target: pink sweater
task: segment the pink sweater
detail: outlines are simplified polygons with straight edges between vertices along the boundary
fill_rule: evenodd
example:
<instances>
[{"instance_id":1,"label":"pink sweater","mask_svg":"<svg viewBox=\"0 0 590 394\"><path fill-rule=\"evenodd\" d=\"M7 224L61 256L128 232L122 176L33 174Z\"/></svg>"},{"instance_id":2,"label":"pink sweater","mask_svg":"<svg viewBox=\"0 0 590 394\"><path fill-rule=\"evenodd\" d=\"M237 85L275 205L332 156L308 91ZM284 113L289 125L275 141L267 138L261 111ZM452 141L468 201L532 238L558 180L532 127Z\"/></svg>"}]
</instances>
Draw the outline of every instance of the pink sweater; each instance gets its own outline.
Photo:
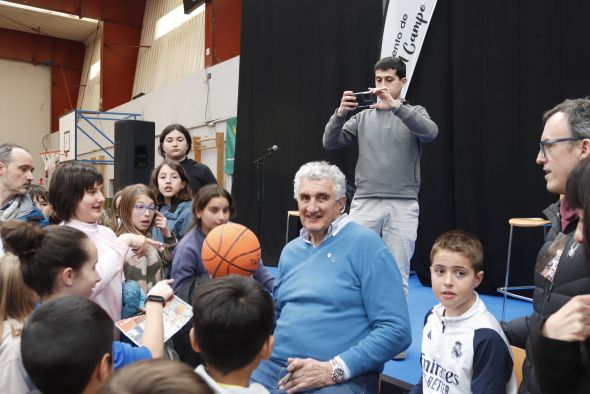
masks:
<instances>
[{"instance_id":1,"label":"pink sweater","mask_svg":"<svg viewBox=\"0 0 590 394\"><path fill-rule=\"evenodd\" d=\"M61 223L78 229L86 234L94 243L98 252L98 261L96 267L101 279L94 288L91 299L101 306L115 322L121 319L122 299L123 266L128 249L128 246L118 241L114 232L110 229L104 226L96 224L90 224L71 219L70 221Z\"/></svg>"}]
</instances>

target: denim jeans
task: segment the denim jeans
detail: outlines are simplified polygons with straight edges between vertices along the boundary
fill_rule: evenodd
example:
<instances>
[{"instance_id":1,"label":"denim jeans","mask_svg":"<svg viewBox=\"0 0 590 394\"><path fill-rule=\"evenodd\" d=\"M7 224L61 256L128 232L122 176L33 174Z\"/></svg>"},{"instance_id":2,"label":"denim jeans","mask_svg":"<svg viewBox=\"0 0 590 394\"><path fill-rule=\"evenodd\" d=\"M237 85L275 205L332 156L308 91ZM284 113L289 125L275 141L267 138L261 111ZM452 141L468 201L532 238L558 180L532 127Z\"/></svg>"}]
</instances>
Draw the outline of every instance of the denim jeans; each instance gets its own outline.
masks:
<instances>
[{"instance_id":1,"label":"denim jeans","mask_svg":"<svg viewBox=\"0 0 590 394\"><path fill-rule=\"evenodd\" d=\"M329 394L374 394L378 393L379 383L379 376L376 372L360 375L340 384L322 387L314 389L306 390L305 393ZM283 394L285 392L278 389L278 381L287 374L286 363L282 364L275 361L267 360L263 360L253 372L251 376L251 382L255 382L261 384L266 387L271 394Z\"/></svg>"},{"instance_id":2,"label":"denim jeans","mask_svg":"<svg viewBox=\"0 0 590 394\"><path fill-rule=\"evenodd\" d=\"M417 233L419 210L418 201L411 199L357 198L353 198L350 210L350 216L352 220L373 230L380 235L394 256L400 272L406 297L408 293L408 282L410 267L410 261L413 255Z\"/></svg>"}]
</instances>

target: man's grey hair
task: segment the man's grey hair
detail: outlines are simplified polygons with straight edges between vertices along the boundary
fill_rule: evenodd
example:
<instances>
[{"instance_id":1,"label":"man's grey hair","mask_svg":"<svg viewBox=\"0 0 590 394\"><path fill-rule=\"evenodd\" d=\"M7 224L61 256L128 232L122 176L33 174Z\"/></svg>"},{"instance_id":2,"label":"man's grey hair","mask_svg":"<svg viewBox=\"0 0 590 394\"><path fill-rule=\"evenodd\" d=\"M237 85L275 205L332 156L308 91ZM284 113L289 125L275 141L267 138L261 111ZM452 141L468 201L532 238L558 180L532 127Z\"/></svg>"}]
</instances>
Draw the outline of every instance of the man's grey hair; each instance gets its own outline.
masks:
<instances>
[{"instance_id":1,"label":"man's grey hair","mask_svg":"<svg viewBox=\"0 0 590 394\"><path fill-rule=\"evenodd\" d=\"M572 131L572 136L583 138L590 138L590 99L586 98L580 98L576 99L567 99L553 108L544 113L543 118L543 124L545 124L550 117L559 112L564 113Z\"/></svg>"},{"instance_id":2,"label":"man's grey hair","mask_svg":"<svg viewBox=\"0 0 590 394\"><path fill-rule=\"evenodd\" d=\"M294 196L296 200L298 197L298 193L302 179L317 180L329 179L333 181L334 185L334 191L336 200L339 200L346 195L346 180L345 176L339 168L335 165L333 165L325 161L308 162L300 167L300 168L295 175L294 180Z\"/></svg>"},{"instance_id":3,"label":"man's grey hair","mask_svg":"<svg viewBox=\"0 0 590 394\"><path fill-rule=\"evenodd\" d=\"M12 161L12 151L14 148L18 148L22 149L26 151L27 150L18 145L9 143L2 143L4 144L0 144L0 162L1 162L7 165Z\"/></svg>"}]
</instances>

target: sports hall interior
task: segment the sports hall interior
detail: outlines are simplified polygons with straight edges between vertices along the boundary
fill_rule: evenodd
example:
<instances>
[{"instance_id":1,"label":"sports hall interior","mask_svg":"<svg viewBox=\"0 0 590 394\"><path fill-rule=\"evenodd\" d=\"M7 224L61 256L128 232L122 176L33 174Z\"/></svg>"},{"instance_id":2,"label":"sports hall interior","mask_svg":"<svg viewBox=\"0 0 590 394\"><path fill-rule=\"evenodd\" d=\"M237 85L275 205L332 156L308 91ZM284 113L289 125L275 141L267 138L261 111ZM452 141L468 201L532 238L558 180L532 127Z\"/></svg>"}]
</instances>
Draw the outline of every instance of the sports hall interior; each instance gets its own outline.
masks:
<instances>
[{"instance_id":1,"label":"sports hall interior","mask_svg":"<svg viewBox=\"0 0 590 394\"><path fill-rule=\"evenodd\" d=\"M305 162L324 159L338 165L350 181L354 179L357 147L330 152L323 149L321 140L324 126L337 107L343 90L361 91L373 85L373 66L380 54L385 11L389 0L278 1L274 0L206 0L186 14L183 0L29 0L0 2L0 141L25 146L35 159L35 182L46 186L52 170L46 170L40 152L57 152L56 161L89 160L98 166L105 178L104 193L113 196L115 165L133 165L133 158L114 155L115 122L128 117L155 123L154 150L149 154L156 165L162 159L157 152L159 133L172 122L184 125L193 137L193 158L209 166L219 181L236 198L237 214L234 220L254 230L260 237L265 265L276 266L285 241L297 235L298 219L287 214L297 206L292 194L293 174ZM386 364L386 392L403 392L419 374L419 346L424 312L434 304L428 271L430 247L440 233L455 228L471 231L483 241L486 276L480 288L495 315L500 317L503 302L496 291L505 281L510 217L541 217L541 210L557 198L546 191L541 168L536 164L542 112L567 98L588 96L590 84L590 53L584 47L590 3L582 1L442 1L437 4L405 99L425 106L440 132L434 143L423 146L421 166L420 221L412 268L409 309L421 311L413 323L413 345L406 360ZM543 228L516 228L512 238L510 285L530 285L536 254L543 241ZM237 120L233 170L226 169L228 123ZM529 314L531 304L509 298L506 310L508 318ZM279 147L259 165L252 163L275 145Z\"/></svg>"}]
</instances>

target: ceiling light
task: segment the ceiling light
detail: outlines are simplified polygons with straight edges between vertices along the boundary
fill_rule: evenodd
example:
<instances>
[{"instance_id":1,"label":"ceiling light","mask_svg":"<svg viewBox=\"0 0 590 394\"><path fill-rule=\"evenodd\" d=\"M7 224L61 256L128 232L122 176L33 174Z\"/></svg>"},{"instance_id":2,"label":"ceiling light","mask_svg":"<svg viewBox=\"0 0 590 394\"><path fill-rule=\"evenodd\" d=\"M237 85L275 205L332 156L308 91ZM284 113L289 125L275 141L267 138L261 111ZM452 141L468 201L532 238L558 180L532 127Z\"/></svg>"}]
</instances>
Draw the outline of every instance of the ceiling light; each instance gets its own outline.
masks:
<instances>
[{"instance_id":1,"label":"ceiling light","mask_svg":"<svg viewBox=\"0 0 590 394\"><path fill-rule=\"evenodd\" d=\"M60 12L21 4L11 2L2 0L0 0L0 5L3 5L41 13L56 16L85 21L85 22L89 22L97 24L99 21L95 19L85 17L81 18L77 15Z\"/></svg>"}]
</instances>

